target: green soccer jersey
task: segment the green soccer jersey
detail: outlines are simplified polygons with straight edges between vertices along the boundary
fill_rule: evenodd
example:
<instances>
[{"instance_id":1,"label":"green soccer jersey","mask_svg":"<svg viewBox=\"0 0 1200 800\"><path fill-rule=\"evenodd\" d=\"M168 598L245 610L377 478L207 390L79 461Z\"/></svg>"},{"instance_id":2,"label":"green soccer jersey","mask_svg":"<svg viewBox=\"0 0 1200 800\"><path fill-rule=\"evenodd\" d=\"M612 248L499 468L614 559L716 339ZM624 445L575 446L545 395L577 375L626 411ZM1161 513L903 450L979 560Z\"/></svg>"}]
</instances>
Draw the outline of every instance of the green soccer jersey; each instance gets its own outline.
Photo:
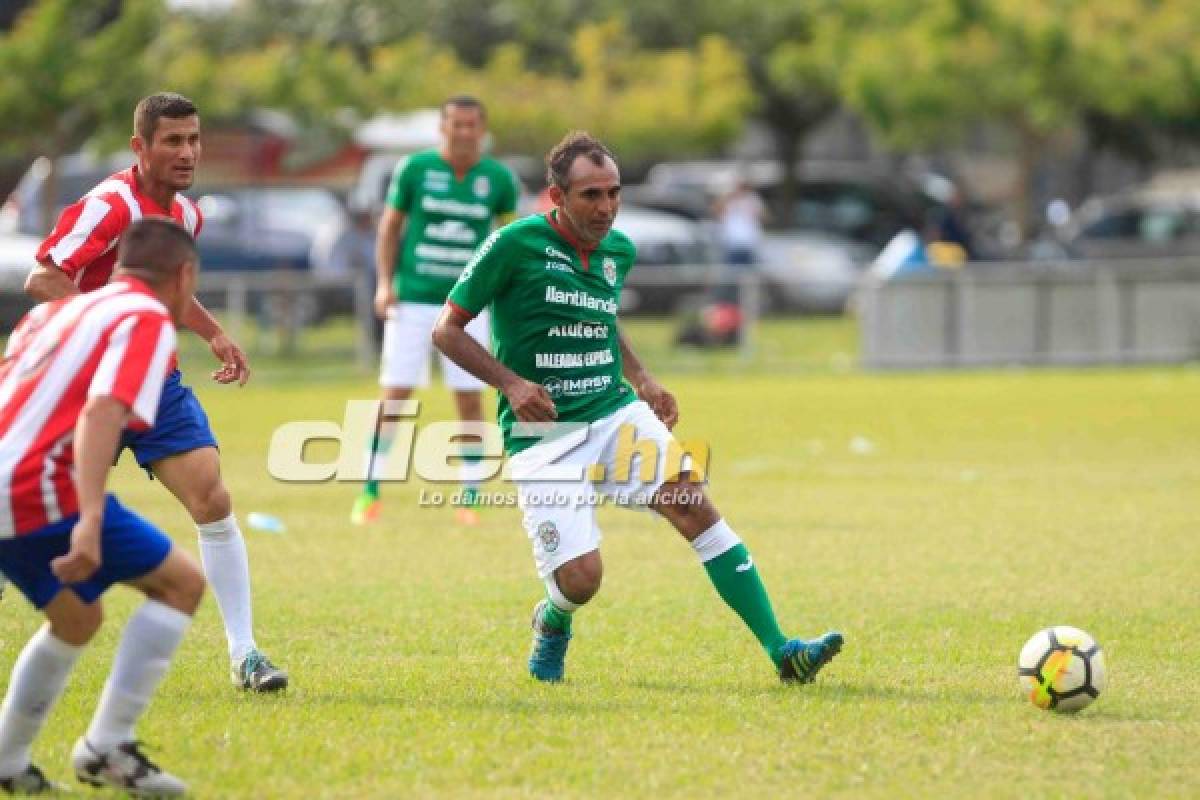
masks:
<instances>
[{"instance_id":1,"label":"green soccer jersey","mask_svg":"<svg viewBox=\"0 0 1200 800\"><path fill-rule=\"evenodd\" d=\"M387 197L387 204L407 216L403 246L398 251L394 274L396 301L441 305L475 250L493 228L496 217L515 211L518 192L514 176L501 162L485 156L459 180L451 166L436 149L412 154L395 171Z\"/></svg>"},{"instance_id":2,"label":"green soccer jersey","mask_svg":"<svg viewBox=\"0 0 1200 800\"><path fill-rule=\"evenodd\" d=\"M635 247L625 234L612 230L593 251L578 249L551 213L523 218L491 234L470 262L449 295L449 302L473 315L490 306L494 356L515 373L546 388L556 406L559 422L593 422L636 400L634 390L623 378L617 326L618 302L623 283L635 260ZM538 440L512 437L515 416L505 397L500 394L498 417L510 455L534 444Z\"/></svg>"}]
</instances>

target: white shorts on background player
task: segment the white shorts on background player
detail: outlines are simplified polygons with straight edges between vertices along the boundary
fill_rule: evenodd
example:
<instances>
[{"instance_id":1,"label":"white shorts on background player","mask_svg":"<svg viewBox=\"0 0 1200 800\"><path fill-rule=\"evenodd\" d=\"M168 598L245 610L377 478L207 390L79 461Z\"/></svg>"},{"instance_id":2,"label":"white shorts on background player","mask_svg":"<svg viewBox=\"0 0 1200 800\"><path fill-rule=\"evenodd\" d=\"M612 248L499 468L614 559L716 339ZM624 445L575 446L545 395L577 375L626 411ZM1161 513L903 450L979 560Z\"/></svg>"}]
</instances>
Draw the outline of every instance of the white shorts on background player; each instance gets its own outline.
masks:
<instances>
[{"instance_id":1,"label":"white shorts on background player","mask_svg":"<svg viewBox=\"0 0 1200 800\"><path fill-rule=\"evenodd\" d=\"M539 576L544 579L560 566L599 547L602 533L595 518L600 498L610 499L616 505L637 510L646 509L655 491L678 472L679 462L667 463L673 435L645 402L636 401L589 425L588 439L565 455L557 456L563 447L554 443L540 443L518 453L509 459L509 472L517 483L519 504L523 514L523 524L530 539ZM633 425L635 446L646 439L655 443L658 457L653 479L644 483L640 481L641 457L633 458L628 482L616 483L616 461L620 429L625 425ZM583 469L583 478L577 481L537 480L537 474L551 458L550 470L567 466ZM592 465L603 465L606 479L595 483L589 479L588 468ZM685 469L692 463L685 455L683 463Z\"/></svg>"},{"instance_id":2,"label":"white shorts on background player","mask_svg":"<svg viewBox=\"0 0 1200 800\"><path fill-rule=\"evenodd\" d=\"M431 304L403 302L390 307L384 327L380 380L380 385L385 388L423 388L430 383L430 364L433 351L432 332L444 306ZM457 391L482 391L487 385L439 353L444 382L451 389ZM488 314L485 309L466 326L466 331L490 352Z\"/></svg>"}]
</instances>

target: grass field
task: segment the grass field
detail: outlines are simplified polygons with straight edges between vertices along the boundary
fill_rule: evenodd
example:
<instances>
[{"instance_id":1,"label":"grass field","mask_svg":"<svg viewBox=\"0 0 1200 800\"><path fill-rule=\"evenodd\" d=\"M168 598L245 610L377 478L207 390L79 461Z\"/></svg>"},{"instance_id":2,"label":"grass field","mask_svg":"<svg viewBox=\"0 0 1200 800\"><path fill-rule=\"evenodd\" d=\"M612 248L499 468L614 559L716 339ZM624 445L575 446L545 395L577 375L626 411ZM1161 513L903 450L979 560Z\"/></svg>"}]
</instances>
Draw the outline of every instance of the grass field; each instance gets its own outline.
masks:
<instances>
[{"instance_id":1,"label":"grass field","mask_svg":"<svg viewBox=\"0 0 1200 800\"><path fill-rule=\"evenodd\" d=\"M683 435L713 442L712 495L754 553L786 628L802 636L836 626L847 634L847 648L814 686L781 687L751 636L716 597L689 548L661 522L611 509L604 511L606 586L578 616L565 685L535 686L525 674L529 610L541 593L516 511L494 509L478 529L458 529L446 509L417 509L417 484L387 488L385 524L364 531L347 526L353 485L280 485L266 476L264 452L273 428L290 419L341 419L345 399L374 397L372 378L332 368L315 384L284 364L265 364L260 380L243 390L200 387L223 447L224 466L239 512L268 511L288 522L283 536L248 531L261 645L291 670L295 686L286 697L244 697L227 684L223 634L210 596L140 731L162 763L191 781L196 797L393 798L416 796L887 796L1197 796L1200 792L1199 636L1200 371L1193 368L866 376L844 368L853 344L848 327L779 325L762 347L816 346L806 370L740 369L730 356L709 371L700 356L663 378L681 399ZM1014 659L1026 638L1042 626L1066 623L1093 632L1109 654L1110 687L1091 709L1071 718L1038 711L1018 693ZM120 590L110 593L109 624L81 665L34 753L51 774L65 780L68 749L90 716L133 594ZM116 490L195 552L192 527L166 494L125 462L116 472ZM39 622L11 592L0 607L0 675ZM650 324L634 331L658 366L671 360L661 330ZM449 400L440 389L426 394L425 420L446 415Z\"/></svg>"}]
</instances>

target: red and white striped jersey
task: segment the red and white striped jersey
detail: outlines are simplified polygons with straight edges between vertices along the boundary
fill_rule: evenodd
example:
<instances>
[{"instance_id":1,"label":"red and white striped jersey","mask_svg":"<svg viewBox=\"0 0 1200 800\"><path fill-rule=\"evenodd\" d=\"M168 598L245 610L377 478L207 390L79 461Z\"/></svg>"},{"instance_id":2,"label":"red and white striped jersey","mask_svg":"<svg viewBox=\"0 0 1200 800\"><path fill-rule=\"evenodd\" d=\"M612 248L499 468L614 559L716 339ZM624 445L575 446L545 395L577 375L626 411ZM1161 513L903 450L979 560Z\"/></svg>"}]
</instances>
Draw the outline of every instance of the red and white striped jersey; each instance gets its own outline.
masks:
<instances>
[{"instance_id":1,"label":"red and white striped jersey","mask_svg":"<svg viewBox=\"0 0 1200 800\"><path fill-rule=\"evenodd\" d=\"M42 243L36 256L40 263L51 263L60 269L85 293L106 284L112 275L116 260L116 245L121 235L132 222L144 216L170 217L183 225L195 238L200 232L203 222L199 209L191 200L177 192L168 211L138 189L136 165L108 178L62 212L52 232Z\"/></svg>"},{"instance_id":2,"label":"red and white striped jersey","mask_svg":"<svg viewBox=\"0 0 1200 800\"><path fill-rule=\"evenodd\" d=\"M176 332L166 309L143 282L125 276L98 290L40 305L23 318L11 335L0 369L0 539L26 534L78 512L72 443L75 427L90 396L111 396L130 409L129 428L139 430L153 425L164 381L176 360Z\"/></svg>"}]
</instances>

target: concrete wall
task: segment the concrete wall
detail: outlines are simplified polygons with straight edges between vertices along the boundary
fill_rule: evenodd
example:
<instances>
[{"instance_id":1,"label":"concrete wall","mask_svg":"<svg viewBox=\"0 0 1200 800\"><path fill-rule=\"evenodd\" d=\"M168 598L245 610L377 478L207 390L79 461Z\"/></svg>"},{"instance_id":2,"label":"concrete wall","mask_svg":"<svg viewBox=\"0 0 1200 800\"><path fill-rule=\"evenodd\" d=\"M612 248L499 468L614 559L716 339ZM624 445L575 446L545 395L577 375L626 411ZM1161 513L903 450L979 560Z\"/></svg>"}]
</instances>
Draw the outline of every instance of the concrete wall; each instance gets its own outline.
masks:
<instances>
[{"instance_id":1,"label":"concrete wall","mask_svg":"<svg viewBox=\"0 0 1200 800\"><path fill-rule=\"evenodd\" d=\"M1077 262L1051 268L1017 264L980 264L951 273L907 278L862 287L859 306L862 329L862 364L868 368L934 368L1007 365L1102 364L1186 361L1200 359L1200 259L1187 262Z\"/></svg>"}]
</instances>

